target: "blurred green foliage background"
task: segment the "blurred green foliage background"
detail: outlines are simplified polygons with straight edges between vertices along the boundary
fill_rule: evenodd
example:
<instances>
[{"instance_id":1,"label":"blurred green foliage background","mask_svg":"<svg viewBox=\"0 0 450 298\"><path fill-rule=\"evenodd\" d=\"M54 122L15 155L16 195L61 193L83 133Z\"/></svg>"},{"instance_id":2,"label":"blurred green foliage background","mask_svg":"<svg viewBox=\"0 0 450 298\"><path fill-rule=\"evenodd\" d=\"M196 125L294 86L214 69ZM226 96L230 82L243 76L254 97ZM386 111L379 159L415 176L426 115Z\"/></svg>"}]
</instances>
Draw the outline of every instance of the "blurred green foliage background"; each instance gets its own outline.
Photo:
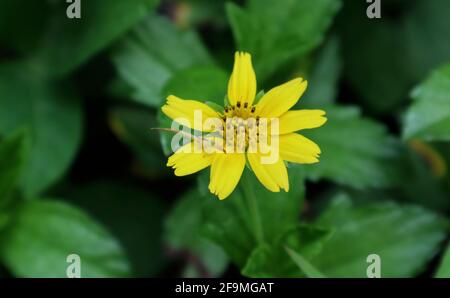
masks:
<instances>
[{"instance_id":1,"label":"blurred green foliage background","mask_svg":"<svg viewBox=\"0 0 450 298\"><path fill-rule=\"evenodd\" d=\"M367 19L367 2L362 0L257 0L235 1L205 0L81 0L82 19L67 19L65 0L1 0L0 5L0 277L66 277L67 255L75 253L81 257L81 277L205 277L228 276L271 277L366 277L367 255L380 254L382 277L450 277L450 249L446 248L449 232L450 186L450 33L450 0L382 0L382 19ZM251 190L241 186L223 203L207 192L208 169L195 176L176 178L166 166L171 135L150 129L171 125L159 110L168 94L222 103L235 49L251 52L260 88L266 90L298 75L309 80L309 88L296 108L320 108L327 111L328 121L324 127L304 133L322 147L320 164L289 167L290 193L269 193L247 169L242 179L255 186ZM250 190L256 195L260 222L255 222L246 198Z\"/></svg>"}]
</instances>

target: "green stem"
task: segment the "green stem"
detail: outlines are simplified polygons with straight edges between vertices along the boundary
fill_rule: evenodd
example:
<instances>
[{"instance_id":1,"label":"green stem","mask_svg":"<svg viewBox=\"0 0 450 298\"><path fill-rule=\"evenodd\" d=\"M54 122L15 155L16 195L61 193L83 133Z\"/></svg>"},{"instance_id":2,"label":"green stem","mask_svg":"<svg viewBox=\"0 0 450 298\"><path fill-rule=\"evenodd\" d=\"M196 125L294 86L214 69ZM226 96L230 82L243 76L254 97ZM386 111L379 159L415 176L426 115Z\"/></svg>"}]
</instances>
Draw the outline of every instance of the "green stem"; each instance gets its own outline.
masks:
<instances>
[{"instance_id":1,"label":"green stem","mask_svg":"<svg viewBox=\"0 0 450 298\"><path fill-rule=\"evenodd\" d=\"M256 197L253 188L254 187L251 182L248 176L244 179L243 184L244 194L247 201L251 217L253 221L254 231L255 236L258 243L264 243L264 237L262 223L261 218L256 200Z\"/></svg>"}]
</instances>

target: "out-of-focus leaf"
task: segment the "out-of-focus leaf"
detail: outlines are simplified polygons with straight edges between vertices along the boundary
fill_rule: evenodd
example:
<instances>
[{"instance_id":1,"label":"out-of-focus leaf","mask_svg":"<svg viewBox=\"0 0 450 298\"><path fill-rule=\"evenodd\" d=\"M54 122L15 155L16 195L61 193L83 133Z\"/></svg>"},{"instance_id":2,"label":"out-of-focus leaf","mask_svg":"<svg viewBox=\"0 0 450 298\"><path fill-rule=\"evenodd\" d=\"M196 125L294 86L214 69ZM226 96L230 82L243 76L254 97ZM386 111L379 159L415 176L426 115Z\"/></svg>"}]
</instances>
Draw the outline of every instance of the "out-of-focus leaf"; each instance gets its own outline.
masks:
<instances>
[{"instance_id":1,"label":"out-of-focus leaf","mask_svg":"<svg viewBox=\"0 0 450 298\"><path fill-rule=\"evenodd\" d=\"M243 268L249 256L256 247L263 244L274 245L281 234L289 228L297 224L304 193L303 176L300 168L291 168L289 174L290 188L289 192L272 193L264 188L250 171L246 169L237 188L226 200L222 201L208 192L209 175L200 175L200 190L205 194L203 210L203 216L204 220L202 229L206 236L222 247L234 263Z\"/></svg>"},{"instance_id":2,"label":"out-of-focus leaf","mask_svg":"<svg viewBox=\"0 0 450 298\"><path fill-rule=\"evenodd\" d=\"M394 156L395 152L393 145L384 127L371 120L361 117L359 110L354 107L329 106L324 108L327 113L328 122L321 128L300 132L318 144L322 151L319 163L307 166L307 176L314 180L325 178L336 182L340 184L348 185L356 188L375 187L382 187L386 186L390 183L390 179L386 169L388 165L387 161Z\"/></svg>"},{"instance_id":3,"label":"out-of-focus leaf","mask_svg":"<svg viewBox=\"0 0 450 298\"><path fill-rule=\"evenodd\" d=\"M332 104L336 99L338 90L338 81L340 77L342 65L340 54L340 45L338 37L334 36L327 41L319 52L315 60L316 61L309 76L305 77L308 81L308 88L305 94L298 103L298 108L304 108L305 106L317 108L328 104Z\"/></svg>"},{"instance_id":4,"label":"out-of-focus leaf","mask_svg":"<svg viewBox=\"0 0 450 298\"><path fill-rule=\"evenodd\" d=\"M397 110L406 99L411 86L424 78L430 70L450 59L450 42L447 37L450 33L450 24L446 13L450 8L450 2L438 0L418 0L416 1L404 1L400 9L402 13L394 19L390 19L388 15L383 15L383 22L375 22L367 18L365 12L367 4L361 1L346 1L341 18L341 31L343 38L346 76L359 97L374 113L389 113L393 110Z\"/></svg>"},{"instance_id":5,"label":"out-of-focus leaf","mask_svg":"<svg viewBox=\"0 0 450 298\"><path fill-rule=\"evenodd\" d=\"M441 140L450 141L450 63L435 71L425 82L415 89L412 95L414 101L411 107L409 108L405 118L405 122L403 132L403 137L408 139L414 137L420 138L428 141Z\"/></svg>"},{"instance_id":6,"label":"out-of-focus leaf","mask_svg":"<svg viewBox=\"0 0 450 298\"><path fill-rule=\"evenodd\" d=\"M171 248L180 251L186 250L200 260L202 264L187 264L191 270L189 277L220 276L224 271L228 264L228 258L222 249L215 244L206 239L200 234L202 222L202 197L196 189L188 192L179 200L170 213L166 221L166 230L165 234L166 241ZM201 268L196 268L196 265L203 267Z\"/></svg>"},{"instance_id":7,"label":"out-of-focus leaf","mask_svg":"<svg viewBox=\"0 0 450 298\"><path fill-rule=\"evenodd\" d=\"M436 150L429 145L416 140L409 143L409 148L402 148L396 162L399 166L400 174L397 180L392 182L397 195L402 195L409 201L440 212L443 212L450 209L450 204L448 194L445 190L444 186L434 171L433 167L436 167L435 163L440 163L446 161L439 161L435 160L436 157L430 156L431 152L425 152L424 149L417 149L417 146L429 148L429 150ZM435 151L438 155L438 151Z\"/></svg>"},{"instance_id":8,"label":"out-of-focus leaf","mask_svg":"<svg viewBox=\"0 0 450 298\"><path fill-rule=\"evenodd\" d=\"M0 247L0 253L4 262L14 275L21 277L66 277L66 271L70 263L65 262L68 255L75 254L79 255L81 260L81 277L123 277L129 275L129 264L116 240L103 228L78 209L64 203L50 200L35 200L25 202L18 207L14 218L7 229L2 232Z\"/></svg>"},{"instance_id":9,"label":"out-of-focus leaf","mask_svg":"<svg viewBox=\"0 0 450 298\"><path fill-rule=\"evenodd\" d=\"M444 254L441 262L435 275L435 277L440 278L449 278L450 276L450 245L446 250Z\"/></svg>"},{"instance_id":10,"label":"out-of-focus leaf","mask_svg":"<svg viewBox=\"0 0 450 298\"><path fill-rule=\"evenodd\" d=\"M291 258L300 269L305 273L307 277L314 278L322 278L325 276L310 263L300 254L293 250L287 247L286 248L287 252Z\"/></svg>"},{"instance_id":11,"label":"out-of-focus leaf","mask_svg":"<svg viewBox=\"0 0 450 298\"><path fill-rule=\"evenodd\" d=\"M20 185L26 197L32 196L42 191L61 177L70 165L80 143L82 131L82 111L80 105L80 101L69 86L59 83L51 83L37 79L32 68L12 63L0 65L0 135L7 135L17 128L22 127L27 127L30 133L31 144L30 155L24 168Z\"/></svg>"},{"instance_id":12,"label":"out-of-focus leaf","mask_svg":"<svg viewBox=\"0 0 450 298\"><path fill-rule=\"evenodd\" d=\"M212 66L205 67L195 67L177 72L173 78L165 85L163 95L167 96L172 94L185 99L196 99L204 102L208 101L223 105L223 98L227 91L228 74L220 68Z\"/></svg>"},{"instance_id":13,"label":"out-of-focus leaf","mask_svg":"<svg viewBox=\"0 0 450 298\"><path fill-rule=\"evenodd\" d=\"M224 1L196 0L187 0L185 1L180 1L175 3L174 8L174 16L175 22L178 26L183 28L190 27L194 27L206 23L210 26L214 26L222 28L227 26L227 22L225 14Z\"/></svg>"},{"instance_id":14,"label":"out-of-focus leaf","mask_svg":"<svg viewBox=\"0 0 450 298\"><path fill-rule=\"evenodd\" d=\"M16 187L21 174L21 171L26 160L28 152L28 135L26 130L20 130L15 132L0 142L0 211L5 205L10 197L12 190Z\"/></svg>"},{"instance_id":15,"label":"out-of-focus leaf","mask_svg":"<svg viewBox=\"0 0 450 298\"><path fill-rule=\"evenodd\" d=\"M356 10L355 14L359 22L348 22L345 24L351 28L342 29L345 33L352 32L348 36L344 34L343 50L345 61L345 75L351 86L356 92L358 99L362 101L367 105L371 112L379 113L384 112L389 112L398 106L401 101L405 98L408 92L411 82L407 69L403 64L406 64L404 54L404 41L398 27L387 22L373 23L366 16L363 10ZM354 4L361 4L363 7L362 1Z\"/></svg>"},{"instance_id":16,"label":"out-of-focus leaf","mask_svg":"<svg viewBox=\"0 0 450 298\"><path fill-rule=\"evenodd\" d=\"M10 218L10 216L9 212L0 212L0 230L1 230L7 225Z\"/></svg>"},{"instance_id":17,"label":"out-of-focus leaf","mask_svg":"<svg viewBox=\"0 0 450 298\"><path fill-rule=\"evenodd\" d=\"M293 259L290 253L300 254L306 257L311 258L320 252L324 244L330 235L329 231L324 229L318 228L311 225L302 224L294 228L288 228L284 233L280 233L280 235L274 244L269 244L265 243L258 246L253 250L242 270L242 274L251 277L259 278L288 277L302 277L311 275L308 267L305 268L299 267Z\"/></svg>"},{"instance_id":18,"label":"out-of-focus leaf","mask_svg":"<svg viewBox=\"0 0 450 298\"><path fill-rule=\"evenodd\" d=\"M170 155L172 153L171 142L174 133L164 131L160 133L160 137L159 139L161 143L161 146L163 151L166 156ZM173 121L169 118L159 110L157 114L158 123L160 128L171 128L172 122Z\"/></svg>"},{"instance_id":19,"label":"out-of-focus leaf","mask_svg":"<svg viewBox=\"0 0 450 298\"><path fill-rule=\"evenodd\" d=\"M301 0L282 0L275 2L268 0L248 0L246 8L241 8L230 2L227 7L228 16L238 49L251 52L258 77L263 80L270 76L277 68L285 65L292 60L307 54L320 44L326 31L340 7L341 2L334 0L319 0L315 1Z\"/></svg>"},{"instance_id":20,"label":"out-of-focus leaf","mask_svg":"<svg viewBox=\"0 0 450 298\"><path fill-rule=\"evenodd\" d=\"M434 148L439 151L438 152L439 156L444 158L443 162L444 164L444 172L445 176L443 177L442 182L446 191L446 193L450 193L450 143L448 142L443 142L435 145L434 144ZM449 205L447 200L447 206L450 207L450 203Z\"/></svg>"},{"instance_id":21,"label":"out-of-focus leaf","mask_svg":"<svg viewBox=\"0 0 450 298\"><path fill-rule=\"evenodd\" d=\"M212 60L198 37L194 31L178 31L169 20L161 16L153 15L148 18L128 35L120 44L113 56L113 60L119 74L133 89L132 99L143 104L155 107L159 107L163 101L163 88L176 71L198 65L208 65L212 64Z\"/></svg>"},{"instance_id":22,"label":"out-of-focus leaf","mask_svg":"<svg viewBox=\"0 0 450 298\"><path fill-rule=\"evenodd\" d=\"M120 141L128 145L132 151L136 161L136 165L135 170L149 178L157 177L168 173L168 171L164 171L166 168L166 159L161 149L159 138L159 132L151 129L159 127L154 111L144 108L137 108L117 107L112 109L109 114L109 122L111 128Z\"/></svg>"},{"instance_id":23,"label":"out-of-focus leaf","mask_svg":"<svg viewBox=\"0 0 450 298\"><path fill-rule=\"evenodd\" d=\"M445 239L448 222L443 218L422 208L410 205L401 205L391 202L379 202L357 207L352 205L347 195L339 195L332 203L328 210L321 214L316 223L324 227L328 226L336 228L331 238L324 246L322 252L309 261L328 277L367 277L366 272L368 265L366 261L367 256L371 254L378 254L381 259L381 277L412 277L421 272L426 264L434 257L439 248L439 244Z\"/></svg>"},{"instance_id":24,"label":"out-of-focus leaf","mask_svg":"<svg viewBox=\"0 0 450 298\"><path fill-rule=\"evenodd\" d=\"M450 60L450 40L446 37L450 35L450 24L448 21L448 12L450 9L450 2L438 0L419 0L412 4L407 1L406 5L411 5L409 12L406 16L402 33L404 34L407 48L408 61L411 67L409 70L415 81L423 79L431 70Z\"/></svg>"},{"instance_id":25,"label":"out-of-focus leaf","mask_svg":"<svg viewBox=\"0 0 450 298\"><path fill-rule=\"evenodd\" d=\"M123 182L103 180L75 187L75 191L71 191L67 195L73 203L87 211L92 217L104 225L120 243L131 264L131 270L134 276L143 277L154 277L159 272L166 261L163 253L162 240L162 226L165 207L152 193Z\"/></svg>"},{"instance_id":26,"label":"out-of-focus leaf","mask_svg":"<svg viewBox=\"0 0 450 298\"><path fill-rule=\"evenodd\" d=\"M33 1L23 0L2 0L0 3L0 41L10 47L24 52L36 46L46 26L48 18L51 13L51 5L45 0L37 0Z\"/></svg>"},{"instance_id":27,"label":"out-of-focus leaf","mask_svg":"<svg viewBox=\"0 0 450 298\"><path fill-rule=\"evenodd\" d=\"M81 4L81 19L69 19L66 14L66 10L69 5L64 1L60 1L55 4L56 8L49 23L48 29L43 40L42 45L36 51L36 59L46 66L52 66L47 69L50 75L63 75L68 73L76 68L128 30L146 15L150 10L156 6L158 0L91 0L85 1Z\"/></svg>"}]
</instances>

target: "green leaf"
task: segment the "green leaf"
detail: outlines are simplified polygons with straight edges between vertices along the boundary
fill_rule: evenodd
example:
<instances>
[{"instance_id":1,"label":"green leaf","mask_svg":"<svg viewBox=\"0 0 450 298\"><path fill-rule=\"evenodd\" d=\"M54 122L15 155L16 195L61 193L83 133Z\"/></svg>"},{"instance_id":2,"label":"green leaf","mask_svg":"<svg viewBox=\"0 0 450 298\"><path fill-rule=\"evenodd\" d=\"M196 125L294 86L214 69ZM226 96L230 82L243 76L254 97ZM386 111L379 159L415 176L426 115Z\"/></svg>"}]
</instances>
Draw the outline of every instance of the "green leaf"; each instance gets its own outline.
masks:
<instances>
[{"instance_id":1,"label":"green leaf","mask_svg":"<svg viewBox=\"0 0 450 298\"><path fill-rule=\"evenodd\" d=\"M384 127L374 121L361 117L360 111L355 107L328 106L323 109L327 112L328 121L323 127L316 129L300 132L318 144L322 152L319 163L305 167L307 176L314 180L325 178L336 182L340 184L347 185L357 188L362 189L366 187L384 187L390 184L390 176L385 173L389 172L385 169L390 165L387 161L395 156L396 152Z\"/></svg>"},{"instance_id":2,"label":"green leaf","mask_svg":"<svg viewBox=\"0 0 450 298\"><path fill-rule=\"evenodd\" d=\"M405 49L403 35L398 27L387 22L382 22L378 23L368 22L367 18L362 9L355 9L353 18L358 18L358 21L348 22L342 31L351 33L344 35L343 43L344 47L343 50L345 62L345 76L353 90L355 90L358 100L362 101L372 113L389 113L394 109L406 98L411 82L405 59ZM364 7L366 3L354 3Z\"/></svg>"},{"instance_id":3,"label":"green leaf","mask_svg":"<svg viewBox=\"0 0 450 298\"><path fill-rule=\"evenodd\" d=\"M342 64L340 54L340 43L337 37L334 36L328 40L320 50L315 60L315 63L310 74L306 78L308 81L308 88L304 96L300 100L297 105L300 108L308 107L315 108L323 106L328 104L332 104L337 99L338 87L338 83L341 73Z\"/></svg>"},{"instance_id":4,"label":"green leaf","mask_svg":"<svg viewBox=\"0 0 450 298\"><path fill-rule=\"evenodd\" d=\"M8 223L10 219L10 215L9 212L0 212L0 230L2 230Z\"/></svg>"},{"instance_id":5,"label":"green leaf","mask_svg":"<svg viewBox=\"0 0 450 298\"><path fill-rule=\"evenodd\" d=\"M301 277L308 276L310 272L306 269L298 266L291 256L289 251L285 251L288 246L290 251L311 258L320 252L324 244L328 239L330 235L330 231L310 225L302 224L295 227L288 228L282 234L281 232L275 243L271 244L262 244L256 247L252 252L242 270L242 274L246 276L257 278L290 277Z\"/></svg>"},{"instance_id":6,"label":"green leaf","mask_svg":"<svg viewBox=\"0 0 450 298\"><path fill-rule=\"evenodd\" d=\"M419 0L410 6L409 2L406 4L410 10L406 17L403 30L405 36L408 58L408 62L411 63L410 70L415 81L423 79L431 70L450 60L450 40L446 38L450 33L450 24L447 22L448 16L447 12L450 8L450 2L438 0Z\"/></svg>"},{"instance_id":7,"label":"green leaf","mask_svg":"<svg viewBox=\"0 0 450 298\"><path fill-rule=\"evenodd\" d=\"M224 272L228 265L229 261L224 251L215 244L206 239L201 235L202 215L202 197L196 189L188 192L181 197L172 210L166 220L165 227L165 238L170 247L178 251L188 251L191 256L188 260L194 258L200 260L201 263L194 262L186 264L192 269L189 277L203 277L207 276L212 277L220 276Z\"/></svg>"},{"instance_id":8,"label":"green leaf","mask_svg":"<svg viewBox=\"0 0 450 298\"><path fill-rule=\"evenodd\" d=\"M443 165L443 169L446 170L446 176L441 178L445 179L441 179L442 185L445 190L447 194L450 193L450 171L448 170L450 163L450 143L448 142L443 142L445 143L440 143L433 149L437 149L438 154L443 158L443 161L441 165ZM447 202L447 206L450 210L450 204L448 204L448 199Z\"/></svg>"},{"instance_id":9,"label":"green leaf","mask_svg":"<svg viewBox=\"0 0 450 298\"><path fill-rule=\"evenodd\" d=\"M258 246L263 244L274 245L281 234L289 228L297 224L304 193L303 178L300 168L289 169L290 192L273 193L264 188L250 171L246 168L237 188L226 200L220 201L208 192L209 175L201 175L199 185L201 193L205 193L203 211L203 231L207 237L222 247L233 262L243 268L253 250Z\"/></svg>"},{"instance_id":10,"label":"green leaf","mask_svg":"<svg viewBox=\"0 0 450 298\"><path fill-rule=\"evenodd\" d=\"M227 10L228 16L238 49L250 52L253 56L253 60L258 77L263 81L275 72L279 67L284 66L294 59L297 59L307 54L320 44L327 29L330 25L334 16L339 9L341 2L334 0L319 0L315 1L301 0L279 0L275 8L272 0L248 0L246 9L239 7L232 3L228 3Z\"/></svg>"},{"instance_id":11,"label":"green leaf","mask_svg":"<svg viewBox=\"0 0 450 298\"><path fill-rule=\"evenodd\" d=\"M449 278L450 276L450 246L448 246L442 258L441 262L435 275L436 278Z\"/></svg>"},{"instance_id":12,"label":"green leaf","mask_svg":"<svg viewBox=\"0 0 450 298\"><path fill-rule=\"evenodd\" d=\"M314 278L321 278L325 277L324 275L311 264L300 254L293 250L288 247L285 248L291 258L301 270L305 273L307 277Z\"/></svg>"},{"instance_id":13,"label":"green leaf","mask_svg":"<svg viewBox=\"0 0 450 298\"><path fill-rule=\"evenodd\" d=\"M130 262L131 269L133 276L142 277L155 277L167 262L163 250L162 236L163 228L162 224L166 209L162 201L157 198L154 193L145 190L128 183L112 180L101 180L82 185L77 185L69 189L66 195L71 199L72 203L80 207L108 229L121 245L127 258Z\"/></svg>"},{"instance_id":14,"label":"green leaf","mask_svg":"<svg viewBox=\"0 0 450 298\"><path fill-rule=\"evenodd\" d=\"M179 70L185 69L197 65L211 65L212 61L209 55L194 31L178 31L169 20L163 17L155 15L151 15L141 24L122 40L117 49L113 55L113 61L121 78L129 84L133 89L132 99L143 104L154 107L159 107L163 101L163 88L174 74Z\"/></svg>"},{"instance_id":15,"label":"green leaf","mask_svg":"<svg viewBox=\"0 0 450 298\"><path fill-rule=\"evenodd\" d=\"M36 200L25 202L18 206L17 212L8 229L3 232L0 245L0 253L5 264L16 277L66 277L66 270L70 264L66 262L67 255L76 254L81 257L81 277L123 277L129 275L129 265L120 247L115 239L99 225L78 209L64 203L50 200Z\"/></svg>"},{"instance_id":16,"label":"green leaf","mask_svg":"<svg viewBox=\"0 0 450 298\"><path fill-rule=\"evenodd\" d=\"M169 173L166 163L166 158L163 154L158 136L160 133L152 128L160 127L157 122L155 111L141 107L137 108L131 107L123 107L119 106L111 109L109 113L109 124L112 130L120 141L129 146L132 152L136 162L134 163L133 170L139 174L143 175L148 178L154 178L163 176Z\"/></svg>"},{"instance_id":17,"label":"green leaf","mask_svg":"<svg viewBox=\"0 0 450 298\"><path fill-rule=\"evenodd\" d=\"M434 72L425 82L415 89L412 95L414 102L408 110L406 114L403 132L403 137L407 139L415 137L430 141L441 140L450 141L450 64L447 64Z\"/></svg>"},{"instance_id":18,"label":"green leaf","mask_svg":"<svg viewBox=\"0 0 450 298\"><path fill-rule=\"evenodd\" d=\"M212 66L204 66L202 67L194 67L177 72L169 82L165 85L163 94L164 96L175 95L181 98L190 99L195 99L206 103L207 101L222 105L224 95L227 91L228 74L220 68Z\"/></svg>"},{"instance_id":19,"label":"green leaf","mask_svg":"<svg viewBox=\"0 0 450 298\"><path fill-rule=\"evenodd\" d=\"M162 131L159 138L161 145L163 151L166 156L170 155L172 152L171 144L172 138L173 137L175 133L166 131ZM157 112L158 126L160 128L171 128L172 122L172 120L168 117L160 110Z\"/></svg>"},{"instance_id":20,"label":"green leaf","mask_svg":"<svg viewBox=\"0 0 450 298\"><path fill-rule=\"evenodd\" d=\"M450 9L450 2L438 0L419 0L415 1L404 1L397 11L401 12L390 18L388 14L384 15L382 22L374 22L368 19L364 12L367 8L367 4L361 1L346 1L341 17L342 25L340 30L343 37L346 76L351 86L357 93L357 97L363 101L372 112L389 114L398 109L406 101L410 87L420 81L434 68L450 59L450 40L446 37L450 35L450 26L446 12Z\"/></svg>"},{"instance_id":21,"label":"green leaf","mask_svg":"<svg viewBox=\"0 0 450 298\"><path fill-rule=\"evenodd\" d=\"M381 259L381 277L413 277L422 271L427 263L435 256L441 243L445 239L448 228L448 221L434 213L413 205L399 205L390 201L374 203L361 206L353 206L347 195L339 195L333 200L331 206L324 212L315 223L324 227L330 226L336 228L331 238L324 246L320 254L310 260L312 264L327 276L332 277L367 277L366 272L368 265L366 261L367 256L371 254L378 254Z\"/></svg>"},{"instance_id":22,"label":"green leaf","mask_svg":"<svg viewBox=\"0 0 450 298\"><path fill-rule=\"evenodd\" d=\"M68 6L64 1L56 4L57 6L49 22L49 25L41 46L36 51L36 55L35 59L41 62L43 66L50 65L53 67L48 68L49 74L58 76L67 74L75 69L112 42L119 37L144 17L159 2L156 0L130 0L126 1L118 0L89 0L81 4L81 19L69 19L66 14L66 10Z\"/></svg>"},{"instance_id":23,"label":"green leaf","mask_svg":"<svg viewBox=\"0 0 450 298\"><path fill-rule=\"evenodd\" d=\"M45 0L37 0L31 2L27 0L2 0L0 3L0 39L4 45L8 45L12 48L17 49L23 52L30 50L37 45L46 27L47 21L51 14L51 5ZM20 18L16 16L20 10Z\"/></svg>"},{"instance_id":24,"label":"green leaf","mask_svg":"<svg viewBox=\"0 0 450 298\"><path fill-rule=\"evenodd\" d=\"M15 132L0 142L0 211L5 206L9 199L12 192L17 185L21 174L21 172L27 157L29 147L27 130L20 130Z\"/></svg>"},{"instance_id":25,"label":"green leaf","mask_svg":"<svg viewBox=\"0 0 450 298\"><path fill-rule=\"evenodd\" d=\"M227 26L227 22L225 14L224 1L196 0L186 0L188 1L176 2L176 9L183 11L186 9L187 13L182 13L177 15L175 19L180 26L187 27L195 27L204 25L206 23L213 27L218 27L221 29Z\"/></svg>"},{"instance_id":26,"label":"green leaf","mask_svg":"<svg viewBox=\"0 0 450 298\"><path fill-rule=\"evenodd\" d=\"M70 165L80 144L82 131L82 112L79 100L70 86L60 83L50 83L37 78L33 68L23 65L11 63L0 65L0 115L0 135L7 135L17 128L25 127L29 130L31 143L30 155L23 171L20 186L26 196L31 197L44 190L59 179L65 172Z\"/></svg>"},{"instance_id":27,"label":"green leaf","mask_svg":"<svg viewBox=\"0 0 450 298\"><path fill-rule=\"evenodd\" d=\"M448 194L439 178L434 172L433 166L436 162L432 156L421 153L405 146L400 152L397 162L400 170L398 178L391 184L395 189L396 195L403 195L407 200L411 202L439 212L443 212L450 209L450 205L448 199ZM435 150L429 145L422 143L422 146L428 146L429 150ZM412 144L417 143L417 140L408 146L413 148ZM437 150L434 154L439 154Z\"/></svg>"}]
</instances>

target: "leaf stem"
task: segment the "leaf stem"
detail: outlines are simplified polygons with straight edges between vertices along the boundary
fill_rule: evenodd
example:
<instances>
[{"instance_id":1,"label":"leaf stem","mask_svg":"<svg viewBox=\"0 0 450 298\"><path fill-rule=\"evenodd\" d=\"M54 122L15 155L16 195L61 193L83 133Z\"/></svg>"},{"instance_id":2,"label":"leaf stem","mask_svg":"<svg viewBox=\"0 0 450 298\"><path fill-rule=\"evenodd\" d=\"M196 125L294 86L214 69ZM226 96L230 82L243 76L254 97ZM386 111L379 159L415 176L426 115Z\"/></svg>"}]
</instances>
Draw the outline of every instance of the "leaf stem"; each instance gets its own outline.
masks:
<instances>
[{"instance_id":1,"label":"leaf stem","mask_svg":"<svg viewBox=\"0 0 450 298\"><path fill-rule=\"evenodd\" d=\"M258 243L264 243L264 236L261 218L260 214L252 184L249 176L244 174L245 176L243 185L244 195L247 201L251 217L253 221L254 231L255 237Z\"/></svg>"}]
</instances>

